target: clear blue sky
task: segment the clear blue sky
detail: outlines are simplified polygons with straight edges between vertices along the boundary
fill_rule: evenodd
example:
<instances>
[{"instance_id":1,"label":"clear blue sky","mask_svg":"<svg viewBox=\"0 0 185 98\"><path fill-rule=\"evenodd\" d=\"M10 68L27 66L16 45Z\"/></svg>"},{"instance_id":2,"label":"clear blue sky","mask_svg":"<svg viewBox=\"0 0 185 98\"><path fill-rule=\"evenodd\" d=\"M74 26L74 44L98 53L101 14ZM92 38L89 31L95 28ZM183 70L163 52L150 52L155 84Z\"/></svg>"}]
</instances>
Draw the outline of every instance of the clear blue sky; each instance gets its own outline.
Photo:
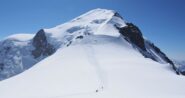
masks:
<instances>
[{"instance_id":1,"label":"clear blue sky","mask_svg":"<svg viewBox=\"0 0 185 98\"><path fill-rule=\"evenodd\" d=\"M41 28L49 28L68 21L75 17L95 8L101 8L112 9L117 11L123 16L126 21L132 22L139 26L145 37L149 39L162 49L166 54L172 58L180 59L185 60L185 43L184 45L185 39L185 0L0 0L0 39L9 35L17 33L33 33L37 32Z\"/></svg>"}]
</instances>

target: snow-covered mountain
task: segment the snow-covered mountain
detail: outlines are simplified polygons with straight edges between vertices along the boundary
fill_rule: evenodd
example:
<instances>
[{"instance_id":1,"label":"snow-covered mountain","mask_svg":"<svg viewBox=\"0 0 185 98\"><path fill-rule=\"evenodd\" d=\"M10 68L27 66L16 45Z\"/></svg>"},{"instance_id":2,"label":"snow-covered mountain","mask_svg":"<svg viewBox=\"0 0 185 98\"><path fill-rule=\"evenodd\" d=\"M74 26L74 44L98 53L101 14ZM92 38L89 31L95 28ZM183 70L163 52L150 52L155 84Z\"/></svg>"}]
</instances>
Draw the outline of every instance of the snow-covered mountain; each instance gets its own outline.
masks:
<instances>
[{"instance_id":1,"label":"snow-covered mountain","mask_svg":"<svg viewBox=\"0 0 185 98\"><path fill-rule=\"evenodd\" d=\"M172 98L185 96L184 87L185 78L176 75L172 72L174 71L178 74L183 74L184 72L177 67L160 49L151 42L145 39L138 27L131 23L126 22L120 14L112 10L100 9L94 9L68 22L49 29L42 29L37 32L36 35L27 35L23 34L15 35L6 38L0 42L0 79L5 81L0 81L0 96L3 98L27 98L61 98L65 97L86 98L112 98L116 97L120 98L127 97L131 98L140 96L149 97L153 96L157 97L161 96L163 98L167 96Z\"/></svg>"},{"instance_id":2,"label":"snow-covered mountain","mask_svg":"<svg viewBox=\"0 0 185 98\"><path fill-rule=\"evenodd\" d=\"M173 61L175 65L176 67L177 65L179 72L180 70L181 74L185 75L185 61L173 60Z\"/></svg>"}]
</instances>

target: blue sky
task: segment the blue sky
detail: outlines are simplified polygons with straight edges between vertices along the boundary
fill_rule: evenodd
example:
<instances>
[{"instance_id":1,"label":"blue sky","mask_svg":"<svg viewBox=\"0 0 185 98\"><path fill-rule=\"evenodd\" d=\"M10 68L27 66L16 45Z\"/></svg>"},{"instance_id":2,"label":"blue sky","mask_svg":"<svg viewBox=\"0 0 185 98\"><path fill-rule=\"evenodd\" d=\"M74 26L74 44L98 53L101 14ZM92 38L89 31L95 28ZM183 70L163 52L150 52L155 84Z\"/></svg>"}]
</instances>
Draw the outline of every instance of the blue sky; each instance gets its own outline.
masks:
<instances>
[{"instance_id":1,"label":"blue sky","mask_svg":"<svg viewBox=\"0 0 185 98\"><path fill-rule=\"evenodd\" d=\"M41 28L49 28L68 21L90 10L97 8L103 8L116 10L118 12L129 22L133 22L135 24L140 28L143 33L143 35L153 42L158 46L169 56L176 59L185 60L185 44L184 46L185 38L185 0L0 0L0 39L9 35L17 33L33 33L37 32Z\"/></svg>"}]
</instances>

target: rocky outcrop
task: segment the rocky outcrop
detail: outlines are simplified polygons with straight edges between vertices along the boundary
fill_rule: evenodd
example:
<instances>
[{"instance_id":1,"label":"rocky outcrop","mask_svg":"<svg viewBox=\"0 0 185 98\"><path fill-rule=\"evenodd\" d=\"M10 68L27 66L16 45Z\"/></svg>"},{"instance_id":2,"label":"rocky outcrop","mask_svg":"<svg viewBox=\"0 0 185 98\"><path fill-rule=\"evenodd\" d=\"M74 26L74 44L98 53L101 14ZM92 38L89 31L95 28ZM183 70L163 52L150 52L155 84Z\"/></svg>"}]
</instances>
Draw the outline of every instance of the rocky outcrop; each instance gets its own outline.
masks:
<instances>
[{"instance_id":1,"label":"rocky outcrop","mask_svg":"<svg viewBox=\"0 0 185 98\"><path fill-rule=\"evenodd\" d=\"M123 18L119 13L115 12L114 15L115 16L120 18L123 19Z\"/></svg>"},{"instance_id":2,"label":"rocky outcrop","mask_svg":"<svg viewBox=\"0 0 185 98\"><path fill-rule=\"evenodd\" d=\"M181 75L185 75L185 71L183 71L179 73L183 74Z\"/></svg>"},{"instance_id":3,"label":"rocky outcrop","mask_svg":"<svg viewBox=\"0 0 185 98\"><path fill-rule=\"evenodd\" d=\"M134 45L135 45L141 49L145 51L146 51L144 40L141 32L138 27L131 23L127 23L127 26L126 27L122 27L122 28L117 27L119 31L125 38L125 39Z\"/></svg>"},{"instance_id":4,"label":"rocky outcrop","mask_svg":"<svg viewBox=\"0 0 185 98\"><path fill-rule=\"evenodd\" d=\"M185 61L183 61L173 60L174 64L179 67L177 68L179 72L183 75L185 75Z\"/></svg>"},{"instance_id":5,"label":"rocky outcrop","mask_svg":"<svg viewBox=\"0 0 185 98\"><path fill-rule=\"evenodd\" d=\"M35 37L33 39L33 43L32 43L35 48L32 52L32 55L36 58L40 57L41 56L46 56L44 57L52 55L55 51L57 49L53 48L55 47L53 46L49 43L48 43L46 35L43 29L42 29L40 30L39 30Z\"/></svg>"},{"instance_id":6,"label":"rocky outcrop","mask_svg":"<svg viewBox=\"0 0 185 98\"><path fill-rule=\"evenodd\" d=\"M152 43L151 43L144 39L142 33L138 27L131 23L127 23L126 22L127 26L120 28L116 26L116 27L124 38L130 43L134 46L133 47L137 48L144 57L149 58L155 61L160 62L159 59L161 59L167 63L169 63L172 67L173 70L178 74L180 73L173 62L164 54L166 53L164 53L156 46ZM147 43L147 47L146 45ZM151 51L152 50L154 51ZM156 56L157 55L159 56Z\"/></svg>"},{"instance_id":7,"label":"rocky outcrop","mask_svg":"<svg viewBox=\"0 0 185 98\"><path fill-rule=\"evenodd\" d=\"M4 64L2 63L0 63L0 70L1 72L4 68Z\"/></svg>"}]
</instances>

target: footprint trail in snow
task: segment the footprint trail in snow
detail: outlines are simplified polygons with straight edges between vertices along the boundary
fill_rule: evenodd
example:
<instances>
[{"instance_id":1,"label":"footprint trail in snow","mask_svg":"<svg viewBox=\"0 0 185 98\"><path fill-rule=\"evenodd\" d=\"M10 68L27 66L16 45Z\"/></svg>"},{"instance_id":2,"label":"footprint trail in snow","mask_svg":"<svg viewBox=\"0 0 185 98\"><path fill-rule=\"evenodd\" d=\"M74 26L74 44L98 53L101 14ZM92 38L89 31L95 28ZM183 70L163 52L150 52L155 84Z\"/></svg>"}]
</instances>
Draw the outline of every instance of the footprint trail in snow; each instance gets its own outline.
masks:
<instances>
[{"instance_id":1,"label":"footprint trail in snow","mask_svg":"<svg viewBox=\"0 0 185 98\"><path fill-rule=\"evenodd\" d=\"M97 75L98 79L100 83L99 89L98 87L97 90L95 92L103 91L103 90L105 86L105 79L103 71L97 59L96 60L96 55L94 54L96 54L92 45L84 44L86 45L83 45L85 53L86 53L89 63L93 66Z\"/></svg>"}]
</instances>

